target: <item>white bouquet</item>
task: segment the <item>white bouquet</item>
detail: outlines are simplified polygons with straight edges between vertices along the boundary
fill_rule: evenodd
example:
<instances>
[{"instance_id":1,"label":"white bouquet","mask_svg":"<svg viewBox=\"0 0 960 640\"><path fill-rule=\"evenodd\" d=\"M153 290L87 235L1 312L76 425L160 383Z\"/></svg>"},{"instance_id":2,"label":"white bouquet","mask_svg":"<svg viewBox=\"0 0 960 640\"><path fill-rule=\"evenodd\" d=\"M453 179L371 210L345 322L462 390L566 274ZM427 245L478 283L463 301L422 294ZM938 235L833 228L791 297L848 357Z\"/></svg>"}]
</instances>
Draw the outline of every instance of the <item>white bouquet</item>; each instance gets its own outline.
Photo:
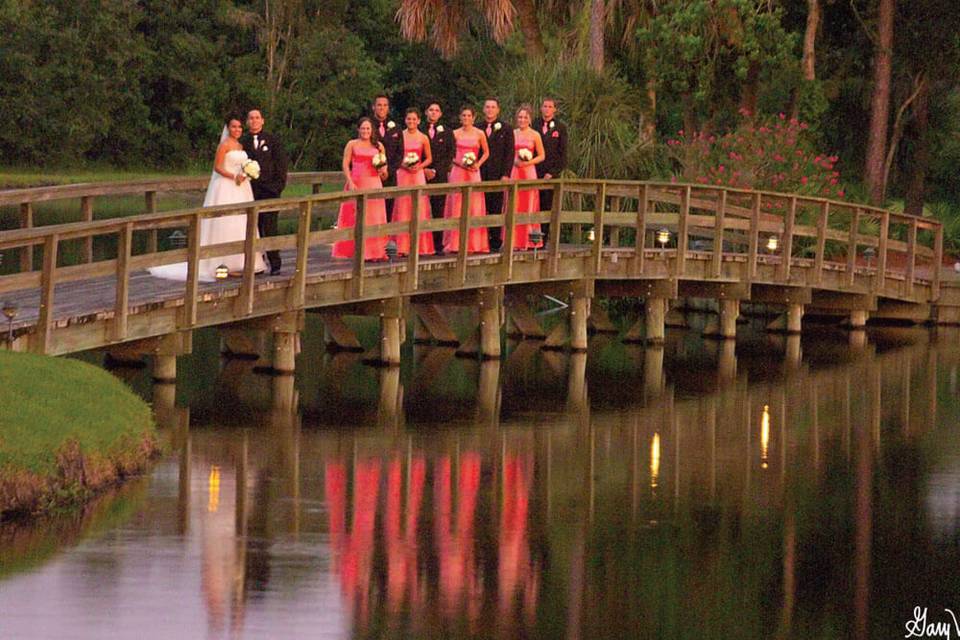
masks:
<instances>
[{"instance_id":1,"label":"white bouquet","mask_svg":"<svg viewBox=\"0 0 960 640\"><path fill-rule=\"evenodd\" d=\"M372 161L373 167L378 169L387 165L387 159L384 153L380 152L373 156Z\"/></svg>"},{"instance_id":2,"label":"white bouquet","mask_svg":"<svg viewBox=\"0 0 960 640\"><path fill-rule=\"evenodd\" d=\"M461 159L461 163L464 167L468 168L473 166L477 161L476 155L472 152L468 152L463 155Z\"/></svg>"},{"instance_id":3,"label":"white bouquet","mask_svg":"<svg viewBox=\"0 0 960 640\"><path fill-rule=\"evenodd\" d=\"M419 155L414 152L409 152L405 154L402 162L404 166L408 168L413 166L417 164L420 160Z\"/></svg>"},{"instance_id":4,"label":"white bouquet","mask_svg":"<svg viewBox=\"0 0 960 640\"><path fill-rule=\"evenodd\" d=\"M533 153L529 149L523 148L518 151L518 159L524 162L527 162L533 159Z\"/></svg>"},{"instance_id":5,"label":"white bouquet","mask_svg":"<svg viewBox=\"0 0 960 640\"><path fill-rule=\"evenodd\" d=\"M255 180L259 178L261 174L261 168L259 163L255 160L248 160L242 164L242 170L245 175L252 180Z\"/></svg>"}]
</instances>

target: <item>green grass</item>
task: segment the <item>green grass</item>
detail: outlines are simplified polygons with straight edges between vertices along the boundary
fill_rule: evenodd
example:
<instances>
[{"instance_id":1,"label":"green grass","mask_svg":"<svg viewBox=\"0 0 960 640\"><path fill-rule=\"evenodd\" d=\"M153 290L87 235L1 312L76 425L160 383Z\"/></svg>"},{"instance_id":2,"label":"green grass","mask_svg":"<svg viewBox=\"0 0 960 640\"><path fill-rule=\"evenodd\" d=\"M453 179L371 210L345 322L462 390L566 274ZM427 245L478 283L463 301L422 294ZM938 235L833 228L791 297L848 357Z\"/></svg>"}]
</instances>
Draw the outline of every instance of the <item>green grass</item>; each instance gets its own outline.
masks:
<instances>
[{"instance_id":1,"label":"green grass","mask_svg":"<svg viewBox=\"0 0 960 640\"><path fill-rule=\"evenodd\" d=\"M0 483L16 475L49 481L62 473L57 456L68 442L75 441L87 465L99 465L99 471L124 469L143 463L152 451L155 434L150 408L121 382L102 370L80 361L0 351ZM72 491L76 488L59 486L58 491ZM0 512L4 511L3 496L0 491Z\"/></svg>"},{"instance_id":2,"label":"green grass","mask_svg":"<svg viewBox=\"0 0 960 640\"><path fill-rule=\"evenodd\" d=\"M168 171L119 169L108 167L89 167L62 169L44 169L32 167L23 168L17 167L0 167L0 189L25 188L91 182L110 182L140 180L178 176L204 175L209 170L198 167Z\"/></svg>"}]
</instances>

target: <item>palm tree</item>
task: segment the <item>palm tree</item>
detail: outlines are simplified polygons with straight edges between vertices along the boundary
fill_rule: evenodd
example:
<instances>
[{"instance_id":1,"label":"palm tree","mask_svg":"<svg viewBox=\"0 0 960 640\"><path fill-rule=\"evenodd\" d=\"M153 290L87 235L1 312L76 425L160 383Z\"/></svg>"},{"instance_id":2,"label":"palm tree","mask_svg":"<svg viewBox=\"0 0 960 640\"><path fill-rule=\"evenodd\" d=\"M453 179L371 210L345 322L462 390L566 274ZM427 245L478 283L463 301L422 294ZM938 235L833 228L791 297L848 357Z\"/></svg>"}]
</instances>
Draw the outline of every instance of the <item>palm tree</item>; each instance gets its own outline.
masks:
<instances>
[{"instance_id":1,"label":"palm tree","mask_svg":"<svg viewBox=\"0 0 960 640\"><path fill-rule=\"evenodd\" d=\"M524 39L527 56L534 59L543 57L545 50L534 0L402 0L396 17L400 25L402 35L408 40L422 42L429 40L433 47L445 57L449 58L456 54L470 18L477 13L482 16L496 42L503 43L513 31L517 22Z\"/></svg>"}]
</instances>

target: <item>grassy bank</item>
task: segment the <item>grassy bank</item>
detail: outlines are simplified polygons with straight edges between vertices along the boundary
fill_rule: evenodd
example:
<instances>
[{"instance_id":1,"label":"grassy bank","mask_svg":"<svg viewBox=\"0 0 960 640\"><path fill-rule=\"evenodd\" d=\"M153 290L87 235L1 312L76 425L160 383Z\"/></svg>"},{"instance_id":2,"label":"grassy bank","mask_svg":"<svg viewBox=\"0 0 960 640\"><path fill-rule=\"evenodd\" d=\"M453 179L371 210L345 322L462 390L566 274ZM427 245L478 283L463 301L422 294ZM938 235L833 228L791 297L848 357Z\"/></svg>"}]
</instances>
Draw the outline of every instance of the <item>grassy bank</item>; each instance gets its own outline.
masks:
<instances>
[{"instance_id":1,"label":"grassy bank","mask_svg":"<svg viewBox=\"0 0 960 640\"><path fill-rule=\"evenodd\" d=\"M40 510L59 503L77 500L130 474L140 471L159 448L149 407L118 380L96 367L74 360L0 352L0 512Z\"/></svg>"}]
</instances>

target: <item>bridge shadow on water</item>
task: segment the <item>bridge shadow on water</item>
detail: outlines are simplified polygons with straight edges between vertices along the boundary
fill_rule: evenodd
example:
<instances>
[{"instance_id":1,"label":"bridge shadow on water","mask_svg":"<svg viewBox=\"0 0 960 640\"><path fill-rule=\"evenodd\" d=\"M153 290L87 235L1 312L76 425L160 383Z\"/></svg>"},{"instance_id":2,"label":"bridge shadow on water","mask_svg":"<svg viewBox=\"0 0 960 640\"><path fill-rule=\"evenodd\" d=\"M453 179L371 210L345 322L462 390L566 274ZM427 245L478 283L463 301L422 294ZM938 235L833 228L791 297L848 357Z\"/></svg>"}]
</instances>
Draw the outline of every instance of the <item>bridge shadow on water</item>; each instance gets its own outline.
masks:
<instances>
[{"instance_id":1,"label":"bridge shadow on water","mask_svg":"<svg viewBox=\"0 0 960 640\"><path fill-rule=\"evenodd\" d=\"M267 376L256 359L217 358L219 335L200 331L174 385L150 383L147 369L114 369L152 402L171 449L116 519L90 533L89 522L56 557L5 579L0 592L5 627L16 637L33 637L31 618L44 611L46 632L71 628L124 634L148 624L155 634L218 637L295 637L321 632L330 637L758 638L894 637L920 604L937 620L960 596L960 451L957 331L887 328L853 333L824 326L797 336L772 336L745 326L737 342L704 340L695 332L669 330L662 347L626 346L613 335L593 335L587 354L544 350L540 341L506 341L502 361L459 358L453 348L407 344L401 367L370 367L361 353L329 353L308 324L295 376ZM49 543L40 528L0 529L0 558L31 553L31 540ZM43 604L31 597L43 587Z\"/></svg>"}]
</instances>

